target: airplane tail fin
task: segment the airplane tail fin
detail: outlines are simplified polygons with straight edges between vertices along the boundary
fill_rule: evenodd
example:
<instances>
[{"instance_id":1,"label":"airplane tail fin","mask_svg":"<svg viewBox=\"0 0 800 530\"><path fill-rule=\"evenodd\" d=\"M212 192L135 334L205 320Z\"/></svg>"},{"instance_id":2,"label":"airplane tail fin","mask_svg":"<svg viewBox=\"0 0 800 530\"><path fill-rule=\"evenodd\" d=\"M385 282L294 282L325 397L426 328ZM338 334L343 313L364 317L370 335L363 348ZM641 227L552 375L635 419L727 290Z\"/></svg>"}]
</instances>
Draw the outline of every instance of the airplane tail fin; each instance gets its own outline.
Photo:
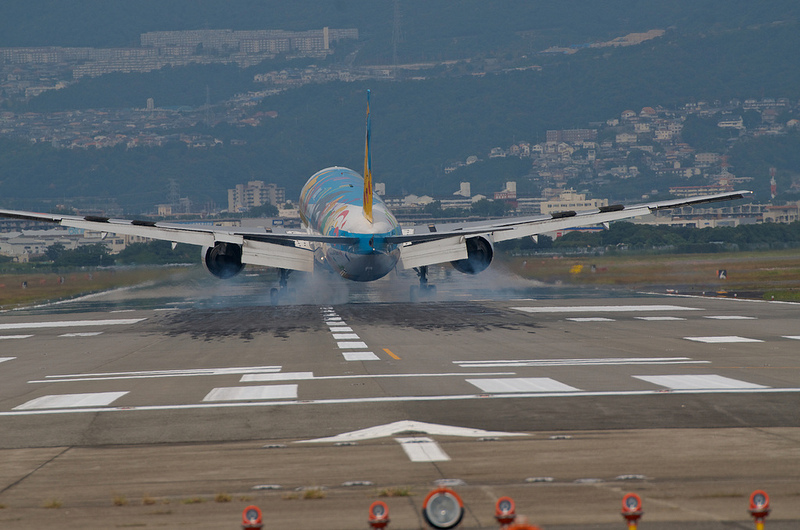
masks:
<instances>
[{"instance_id":1,"label":"airplane tail fin","mask_svg":"<svg viewBox=\"0 0 800 530\"><path fill-rule=\"evenodd\" d=\"M373 201L373 188L371 168L370 141L371 128L369 100L370 100L370 90L367 90L366 136L365 143L364 173L363 176L364 180L363 201L363 215L371 224L373 221L372 209Z\"/></svg>"}]
</instances>

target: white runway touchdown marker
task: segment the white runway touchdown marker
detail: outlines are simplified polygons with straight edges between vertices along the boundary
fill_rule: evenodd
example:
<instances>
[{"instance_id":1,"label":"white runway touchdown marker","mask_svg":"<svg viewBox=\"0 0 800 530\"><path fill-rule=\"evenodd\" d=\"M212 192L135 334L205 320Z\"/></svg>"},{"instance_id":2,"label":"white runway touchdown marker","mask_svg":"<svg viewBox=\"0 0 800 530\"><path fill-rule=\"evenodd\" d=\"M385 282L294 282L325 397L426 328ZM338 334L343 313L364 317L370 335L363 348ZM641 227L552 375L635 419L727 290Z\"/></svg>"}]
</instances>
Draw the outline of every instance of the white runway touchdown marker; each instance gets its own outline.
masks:
<instances>
[{"instance_id":1,"label":"white runway touchdown marker","mask_svg":"<svg viewBox=\"0 0 800 530\"><path fill-rule=\"evenodd\" d=\"M677 375L655 376L632 376L635 378L675 390L701 390L724 389L765 389L770 387L746 382L717 375L711 374L707 375Z\"/></svg>"},{"instance_id":2,"label":"white runway touchdown marker","mask_svg":"<svg viewBox=\"0 0 800 530\"><path fill-rule=\"evenodd\" d=\"M298 385L294 384L288 385L275 385L257 386L216 388L209 392L203 400L204 402L215 401L235 401L258 400L281 399L297 399L297 393Z\"/></svg>"},{"instance_id":3,"label":"white runway touchdown marker","mask_svg":"<svg viewBox=\"0 0 800 530\"><path fill-rule=\"evenodd\" d=\"M500 379L466 379L467 382L479 388L486 393L508 393L515 392L519 393L534 392L572 392L579 391L579 389L564 384L550 378L504 378Z\"/></svg>"},{"instance_id":4,"label":"white runway touchdown marker","mask_svg":"<svg viewBox=\"0 0 800 530\"><path fill-rule=\"evenodd\" d=\"M89 393L79 394L53 395L44 396L34 399L16 407L12 410L52 409L107 406L129 392L125 391L123 392Z\"/></svg>"},{"instance_id":5,"label":"white runway touchdown marker","mask_svg":"<svg viewBox=\"0 0 800 530\"><path fill-rule=\"evenodd\" d=\"M764 341L760 340L737 336L711 336L709 337L684 337L685 340L712 344L729 343L759 343Z\"/></svg>"}]
</instances>

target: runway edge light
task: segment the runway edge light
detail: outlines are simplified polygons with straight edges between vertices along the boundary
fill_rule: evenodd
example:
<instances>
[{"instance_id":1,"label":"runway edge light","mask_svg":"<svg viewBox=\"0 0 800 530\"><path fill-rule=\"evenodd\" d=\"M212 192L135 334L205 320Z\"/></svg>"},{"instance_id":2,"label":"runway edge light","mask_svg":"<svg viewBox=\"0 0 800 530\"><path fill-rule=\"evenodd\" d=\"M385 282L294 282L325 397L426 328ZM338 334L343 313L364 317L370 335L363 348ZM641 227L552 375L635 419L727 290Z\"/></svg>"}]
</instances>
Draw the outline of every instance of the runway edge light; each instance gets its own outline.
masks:
<instances>
[{"instance_id":1,"label":"runway edge light","mask_svg":"<svg viewBox=\"0 0 800 530\"><path fill-rule=\"evenodd\" d=\"M251 505L245 508L242 513L242 529L261 529L263 525L262 522L262 512L257 506Z\"/></svg>"},{"instance_id":2,"label":"runway edge light","mask_svg":"<svg viewBox=\"0 0 800 530\"><path fill-rule=\"evenodd\" d=\"M376 529L381 529L387 526L389 522L389 509L387 504L382 501L374 501L369 508L369 516L368 521L371 528Z\"/></svg>"},{"instance_id":3,"label":"runway edge light","mask_svg":"<svg viewBox=\"0 0 800 530\"><path fill-rule=\"evenodd\" d=\"M499 524L503 527L508 525L514 521L516 517L514 500L509 497L503 496L496 501L495 510L495 517Z\"/></svg>"},{"instance_id":4,"label":"runway edge light","mask_svg":"<svg viewBox=\"0 0 800 530\"><path fill-rule=\"evenodd\" d=\"M756 528L758 530L763 530L764 526L764 520L770 512L769 497L765 491L761 490L756 490L751 493L750 500L749 512L755 520Z\"/></svg>"},{"instance_id":5,"label":"runway edge light","mask_svg":"<svg viewBox=\"0 0 800 530\"><path fill-rule=\"evenodd\" d=\"M621 514L627 521L629 530L636 530L638 521L643 514L641 497L634 493L628 493L623 497Z\"/></svg>"},{"instance_id":6,"label":"runway edge light","mask_svg":"<svg viewBox=\"0 0 800 530\"><path fill-rule=\"evenodd\" d=\"M433 528L439 530L446 530L456 527L462 520L464 513L463 501L457 493L450 488L440 487L429 492L423 502L422 509L423 516L427 524Z\"/></svg>"}]
</instances>

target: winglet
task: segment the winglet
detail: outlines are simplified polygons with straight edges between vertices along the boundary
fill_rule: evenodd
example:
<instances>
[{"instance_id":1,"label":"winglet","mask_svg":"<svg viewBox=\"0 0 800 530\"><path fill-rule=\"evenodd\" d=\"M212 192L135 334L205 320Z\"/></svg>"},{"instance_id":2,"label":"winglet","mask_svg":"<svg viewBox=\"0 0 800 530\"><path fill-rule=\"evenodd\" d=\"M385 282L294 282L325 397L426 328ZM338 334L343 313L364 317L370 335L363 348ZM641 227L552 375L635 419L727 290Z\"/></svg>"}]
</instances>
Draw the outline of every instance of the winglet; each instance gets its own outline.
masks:
<instances>
[{"instance_id":1,"label":"winglet","mask_svg":"<svg viewBox=\"0 0 800 530\"><path fill-rule=\"evenodd\" d=\"M370 119L370 109L369 105L370 97L370 91L368 88L367 93L366 135L365 144L364 173L363 176L364 180L363 201L363 215L371 224L373 221L372 209L373 199L373 189L371 169L371 156L369 151L370 143L371 124Z\"/></svg>"}]
</instances>

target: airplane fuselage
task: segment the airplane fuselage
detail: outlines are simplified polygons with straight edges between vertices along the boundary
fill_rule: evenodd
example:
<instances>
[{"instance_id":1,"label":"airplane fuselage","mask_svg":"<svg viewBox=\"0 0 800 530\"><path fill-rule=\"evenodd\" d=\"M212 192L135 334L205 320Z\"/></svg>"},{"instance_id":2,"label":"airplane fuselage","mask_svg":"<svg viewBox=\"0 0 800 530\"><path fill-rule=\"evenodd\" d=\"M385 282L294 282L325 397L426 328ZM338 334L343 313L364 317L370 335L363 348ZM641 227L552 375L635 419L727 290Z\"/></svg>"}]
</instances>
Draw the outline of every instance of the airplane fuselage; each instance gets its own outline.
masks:
<instances>
[{"instance_id":1,"label":"airplane fuselage","mask_svg":"<svg viewBox=\"0 0 800 530\"><path fill-rule=\"evenodd\" d=\"M300 195L300 215L305 227L321 235L351 238L347 244L318 244L315 250L322 261L335 272L345 278L356 281L371 281L383 277L395 267L400 256L399 246L385 243L385 237L400 235L401 229L396 219L379 196L373 194L372 223L365 217L363 205L364 179L353 170L340 167L330 167L315 173L304 186Z\"/></svg>"}]
</instances>

